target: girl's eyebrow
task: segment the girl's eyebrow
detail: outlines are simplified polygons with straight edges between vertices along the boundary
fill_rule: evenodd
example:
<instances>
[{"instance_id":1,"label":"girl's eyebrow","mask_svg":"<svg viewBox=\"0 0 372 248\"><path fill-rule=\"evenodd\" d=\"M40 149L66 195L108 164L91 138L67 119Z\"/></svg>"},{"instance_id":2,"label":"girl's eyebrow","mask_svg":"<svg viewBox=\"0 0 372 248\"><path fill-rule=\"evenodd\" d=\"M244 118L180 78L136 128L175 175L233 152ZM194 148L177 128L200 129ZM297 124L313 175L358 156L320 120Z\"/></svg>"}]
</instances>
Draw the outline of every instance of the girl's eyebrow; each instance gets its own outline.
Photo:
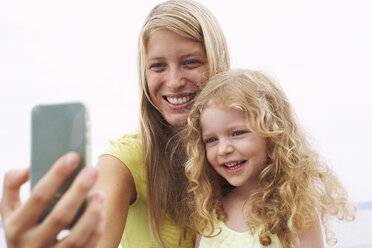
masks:
<instances>
[{"instance_id":1,"label":"girl's eyebrow","mask_svg":"<svg viewBox=\"0 0 372 248\"><path fill-rule=\"evenodd\" d=\"M205 134L204 136L204 133L201 137L203 140L207 138L213 137L215 135L211 134L207 134L209 133Z\"/></svg>"}]
</instances>

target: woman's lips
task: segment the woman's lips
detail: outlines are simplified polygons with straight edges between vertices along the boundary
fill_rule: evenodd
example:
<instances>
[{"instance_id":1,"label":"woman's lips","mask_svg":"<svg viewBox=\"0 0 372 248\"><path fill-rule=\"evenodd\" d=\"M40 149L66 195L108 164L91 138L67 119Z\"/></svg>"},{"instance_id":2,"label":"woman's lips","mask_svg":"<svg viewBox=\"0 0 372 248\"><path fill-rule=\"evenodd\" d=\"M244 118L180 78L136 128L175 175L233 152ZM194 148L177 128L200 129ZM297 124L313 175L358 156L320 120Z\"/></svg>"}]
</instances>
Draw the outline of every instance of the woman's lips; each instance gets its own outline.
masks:
<instances>
[{"instance_id":1,"label":"woman's lips","mask_svg":"<svg viewBox=\"0 0 372 248\"><path fill-rule=\"evenodd\" d=\"M188 108L194 101L194 99L196 95L196 93L191 93L193 94L188 94L164 96L163 98L168 106L172 109L175 110L183 109L184 108Z\"/></svg>"}]
</instances>

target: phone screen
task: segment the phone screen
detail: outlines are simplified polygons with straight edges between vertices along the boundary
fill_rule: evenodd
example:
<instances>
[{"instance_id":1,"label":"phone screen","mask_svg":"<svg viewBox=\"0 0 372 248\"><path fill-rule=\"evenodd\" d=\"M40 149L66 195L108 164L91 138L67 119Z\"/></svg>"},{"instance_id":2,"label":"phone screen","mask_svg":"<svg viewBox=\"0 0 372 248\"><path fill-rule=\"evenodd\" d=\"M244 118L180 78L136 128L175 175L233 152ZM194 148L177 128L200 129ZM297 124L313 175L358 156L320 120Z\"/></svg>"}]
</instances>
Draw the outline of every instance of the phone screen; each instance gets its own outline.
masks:
<instances>
[{"instance_id":1,"label":"phone screen","mask_svg":"<svg viewBox=\"0 0 372 248\"><path fill-rule=\"evenodd\" d=\"M39 220L41 222L47 215L69 187L74 179L87 162L88 156L88 114L84 104L77 102L72 103L53 104L41 105L37 105L32 109L31 126L31 171L30 175L31 191L35 185L44 175L59 157L68 152L73 151L79 154L81 161L79 167L69 179L62 186ZM83 205L79 212L83 212Z\"/></svg>"}]
</instances>

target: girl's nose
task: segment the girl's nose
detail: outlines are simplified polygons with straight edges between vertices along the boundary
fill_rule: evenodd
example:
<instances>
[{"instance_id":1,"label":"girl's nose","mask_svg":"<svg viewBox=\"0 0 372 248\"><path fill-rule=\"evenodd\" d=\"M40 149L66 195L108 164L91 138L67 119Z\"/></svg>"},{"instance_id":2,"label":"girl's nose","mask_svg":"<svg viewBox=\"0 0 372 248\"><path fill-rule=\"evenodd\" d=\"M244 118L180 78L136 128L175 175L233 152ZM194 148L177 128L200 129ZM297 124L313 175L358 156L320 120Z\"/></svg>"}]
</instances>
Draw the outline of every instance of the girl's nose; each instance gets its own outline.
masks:
<instances>
[{"instance_id":1,"label":"girl's nose","mask_svg":"<svg viewBox=\"0 0 372 248\"><path fill-rule=\"evenodd\" d=\"M220 140L218 149L218 153L220 156L224 156L225 155L230 154L234 151L234 147L233 146L230 142L226 141Z\"/></svg>"}]
</instances>

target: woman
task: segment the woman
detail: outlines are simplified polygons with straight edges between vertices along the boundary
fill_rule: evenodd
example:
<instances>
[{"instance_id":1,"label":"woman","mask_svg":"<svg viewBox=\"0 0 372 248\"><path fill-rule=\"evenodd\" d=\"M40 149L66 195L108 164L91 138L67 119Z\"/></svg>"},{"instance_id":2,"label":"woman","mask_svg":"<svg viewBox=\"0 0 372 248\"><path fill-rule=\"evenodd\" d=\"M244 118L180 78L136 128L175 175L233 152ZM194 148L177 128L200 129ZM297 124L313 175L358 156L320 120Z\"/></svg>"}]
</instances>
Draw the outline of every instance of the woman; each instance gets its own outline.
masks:
<instances>
[{"instance_id":1,"label":"woman","mask_svg":"<svg viewBox=\"0 0 372 248\"><path fill-rule=\"evenodd\" d=\"M146 19L140 34L139 45L139 77L141 92L141 127L140 132L127 135L118 140L114 140L98 161L99 176L95 188L96 193L89 204L86 212L76 224L67 238L60 241L55 240L56 234L73 218L63 214L63 209L77 209L83 197L96 180L97 172L91 168L79 177L61 202L41 225L35 224L34 215L40 213L35 208L43 210L60 183L67 177L60 170L65 166L72 170L77 160L76 155L70 154L58 161L47 176L43 179L25 204L19 207L19 201L12 196L18 195L20 185L27 180L27 172L22 172L17 176L11 173L5 177L4 195L1 208L9 247L22 247L37 239L41 246L69 247L73 245L77 247L90 247L99 240L98 247L117 247L122 237L122 247L152 247L156 246L175 247L192 247L194 242L193 231L188 228L189 211L186 207L187 195L186 190L187 182L183 168L179 167L184 159L182 150L178 158L171 158L169 149L175 146L171 138L176 130L187 122L188 114L196 96L209 77L229 68L229 56L224 36L217 21L206 8L197 2L184 0L171 0L158 5L150 13ZM103 194L105 198L104 215L102 211ZM60 223L56 227L50 224L46 227L46 223ZM22 227L16 227L22 218ZM103 231L103 215L106 223ZM42 205L37 199L42 199Z\"/></svg>"}]
</instances>

